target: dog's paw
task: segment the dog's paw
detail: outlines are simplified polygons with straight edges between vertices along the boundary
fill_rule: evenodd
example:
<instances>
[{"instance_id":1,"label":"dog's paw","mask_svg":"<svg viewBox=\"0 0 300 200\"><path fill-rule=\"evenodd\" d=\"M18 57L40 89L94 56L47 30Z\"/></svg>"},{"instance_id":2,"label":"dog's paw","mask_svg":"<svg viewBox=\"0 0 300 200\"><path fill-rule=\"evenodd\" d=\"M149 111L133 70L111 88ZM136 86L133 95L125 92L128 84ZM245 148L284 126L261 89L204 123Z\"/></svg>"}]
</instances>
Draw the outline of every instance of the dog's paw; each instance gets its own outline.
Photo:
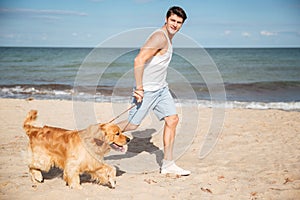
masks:
<instances>
[{"instance_id":1,"label":"dog's paw","mask_svg":"<svg viewBox=\"0 0 300 200\"><path fill-rule=\"evenodd\" d=\"M115 167L111 167L108 174L108 181L110 185L110 188L114 189L116 185L116 169Z\"/></svg>"},{"instance_id":2,"label":"dog's paw","mask_svg":"<svg viewBox=\"0 0 300 200\"><path fill-rule=\"evenodd\" d=\"M41 172L39 171L32 171L31 174L32 181L35 183L37 182L42 183L44 180Z\"/></svg>"},{"instance_id":3,"label":"dog's paw","mask_svg":"<svg viewBox=\"0 0 300 200\"><path fill-rule=\"evenodd\" d=\"M115 189L116 185L116 181L114 179L110 179L109 182L109 186L111 189Z\"/></svg>"}]
</instances>

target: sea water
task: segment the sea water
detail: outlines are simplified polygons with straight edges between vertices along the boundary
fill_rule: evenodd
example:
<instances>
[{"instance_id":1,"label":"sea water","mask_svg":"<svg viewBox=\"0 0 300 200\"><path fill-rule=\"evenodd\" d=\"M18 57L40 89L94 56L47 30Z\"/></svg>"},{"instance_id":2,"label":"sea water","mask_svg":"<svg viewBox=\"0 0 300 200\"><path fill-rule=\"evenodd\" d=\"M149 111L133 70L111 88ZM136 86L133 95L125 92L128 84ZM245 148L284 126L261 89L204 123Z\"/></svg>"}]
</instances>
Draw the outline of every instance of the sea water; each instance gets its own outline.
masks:
<instances>
[{"instance_id":1,"label":"sea water","mask_svg":"<svg viewBox=\"0 0 300 200\"><path fill-rule=\"evenodd\" d=\"M130 102L134 84L133 65L134 58L138 53L138 49L102 48L100 53L93 56L94 48L60 48L0 47L0 97L25 99L31 97L37 99L59 99L102 102L113 101ZM219 75L218 83L224 85L225 98L220 102L214 100L212 92L209 88L214 80L206 77L210 68L200 63L196 67L174 49L173 57L169 67L168 83L172 93L177 102L183 103L196 102L201 106L217 107L224 104L228 107L265 109L273 108L289 110L300 109L300 48L209 48L203 50L209 58L213 75ZM195 49L179 49L191 58L197 58L201 56ZM82 69L85 69L88 73L82 76ZM184 79L185 86L180 82Z\"/></svg>"}]
</instances>

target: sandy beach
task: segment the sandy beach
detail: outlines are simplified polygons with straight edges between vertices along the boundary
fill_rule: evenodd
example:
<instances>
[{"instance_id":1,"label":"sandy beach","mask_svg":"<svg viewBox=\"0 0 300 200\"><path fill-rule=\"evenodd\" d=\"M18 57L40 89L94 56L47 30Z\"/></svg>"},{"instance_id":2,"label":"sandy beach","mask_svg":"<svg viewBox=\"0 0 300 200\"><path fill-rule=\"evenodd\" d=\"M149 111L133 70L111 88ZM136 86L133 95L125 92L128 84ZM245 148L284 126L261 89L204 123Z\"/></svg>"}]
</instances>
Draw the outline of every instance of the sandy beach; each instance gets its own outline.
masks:
<instances>
[{"instance_id":1,"label":"sandy beach","mask_svg":"<svg viewBox=\"0 0 300 200\"><path fill-rule=\"evenodd\" d=\"M36 187L32 185L28 172L27 161L27 149L28 139L22 128L23 121L28 111L32 109L37 109L39 113L37 124L41 125L45 124L74 130L77 126L74 120L74 113L72 101L48 100L35 100L29 101L18 99L0 99L0 132L1 136L0 183L0 199L72 199L76 200L87 199L215 199L271 199L290 200L300 199L300 112L292 111L272 110L226 109L223 127L217 144L209 155L202 159L199 158L200 145L203 141L211 123L211 108L199 108L199 127L191 144L181 157L176 161L179 166L191 170L192 174L187 177L166 176L159 174L158 170L141 173L132 173L124 172L120 167L117 179L117 185L115 189L83 181L83 190L68 189L57 170L42 183ZM111 103L96 103L95 107L97 118L101 121L107 121L113 117L111 110ZM140 144L139 148L147 148L148 143ZM157 144L162 141L153 141L153 144ZM141 154L146 153L140 149Z\"/></svg>"}]
</instances>

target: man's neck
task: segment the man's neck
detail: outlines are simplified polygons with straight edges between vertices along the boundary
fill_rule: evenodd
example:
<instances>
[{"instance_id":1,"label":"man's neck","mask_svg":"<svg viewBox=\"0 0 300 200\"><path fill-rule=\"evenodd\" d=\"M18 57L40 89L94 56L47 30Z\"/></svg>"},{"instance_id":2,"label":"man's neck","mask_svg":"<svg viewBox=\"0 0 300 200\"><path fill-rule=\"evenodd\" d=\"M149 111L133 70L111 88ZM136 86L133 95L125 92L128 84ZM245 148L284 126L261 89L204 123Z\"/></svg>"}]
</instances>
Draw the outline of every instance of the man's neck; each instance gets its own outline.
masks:
<instances>
[{"instance_id":1,"label":"man's neck","mask_svg":"<svg viewBox=\"0 0 300 200\"><path fill-rule=\"evenodd\" d=\"M174 34L170 34L166 27L166 25L165 25L161 28L167 33L169 40L170 38L171 43L172 41L173 36L174 38Z\"/></svg>"}]
</instances>

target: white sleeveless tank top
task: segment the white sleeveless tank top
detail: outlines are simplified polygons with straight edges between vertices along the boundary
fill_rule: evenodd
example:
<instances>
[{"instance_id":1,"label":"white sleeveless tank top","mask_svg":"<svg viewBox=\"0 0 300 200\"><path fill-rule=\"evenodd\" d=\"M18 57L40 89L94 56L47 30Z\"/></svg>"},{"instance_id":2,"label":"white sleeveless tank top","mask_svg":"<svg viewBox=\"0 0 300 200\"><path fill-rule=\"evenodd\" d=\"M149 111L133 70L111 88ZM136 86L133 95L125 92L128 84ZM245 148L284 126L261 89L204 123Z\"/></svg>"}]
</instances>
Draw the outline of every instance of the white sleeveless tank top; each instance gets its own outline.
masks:
<instances>
[{"instance_id":1,"label":"white sleeveless tank top","mask_svg":"<svg viewBox=\"0 0 300 200\"><path fill-rule=\"evenodd\" d=\"M151 59L146 62L144 66L143 81L143 87L145 91L155 91L167 86L168 86L168 84L166 80L167 74L167 69L172 57L172 53L173 49L172 50L172 45L167 35L164 30L160 29L157 29L153 34L157 32L158 31L162 31L167 39L168 41L168 50L162 55L157 55L155 56Z\"/></svg>"}]
</instances>

